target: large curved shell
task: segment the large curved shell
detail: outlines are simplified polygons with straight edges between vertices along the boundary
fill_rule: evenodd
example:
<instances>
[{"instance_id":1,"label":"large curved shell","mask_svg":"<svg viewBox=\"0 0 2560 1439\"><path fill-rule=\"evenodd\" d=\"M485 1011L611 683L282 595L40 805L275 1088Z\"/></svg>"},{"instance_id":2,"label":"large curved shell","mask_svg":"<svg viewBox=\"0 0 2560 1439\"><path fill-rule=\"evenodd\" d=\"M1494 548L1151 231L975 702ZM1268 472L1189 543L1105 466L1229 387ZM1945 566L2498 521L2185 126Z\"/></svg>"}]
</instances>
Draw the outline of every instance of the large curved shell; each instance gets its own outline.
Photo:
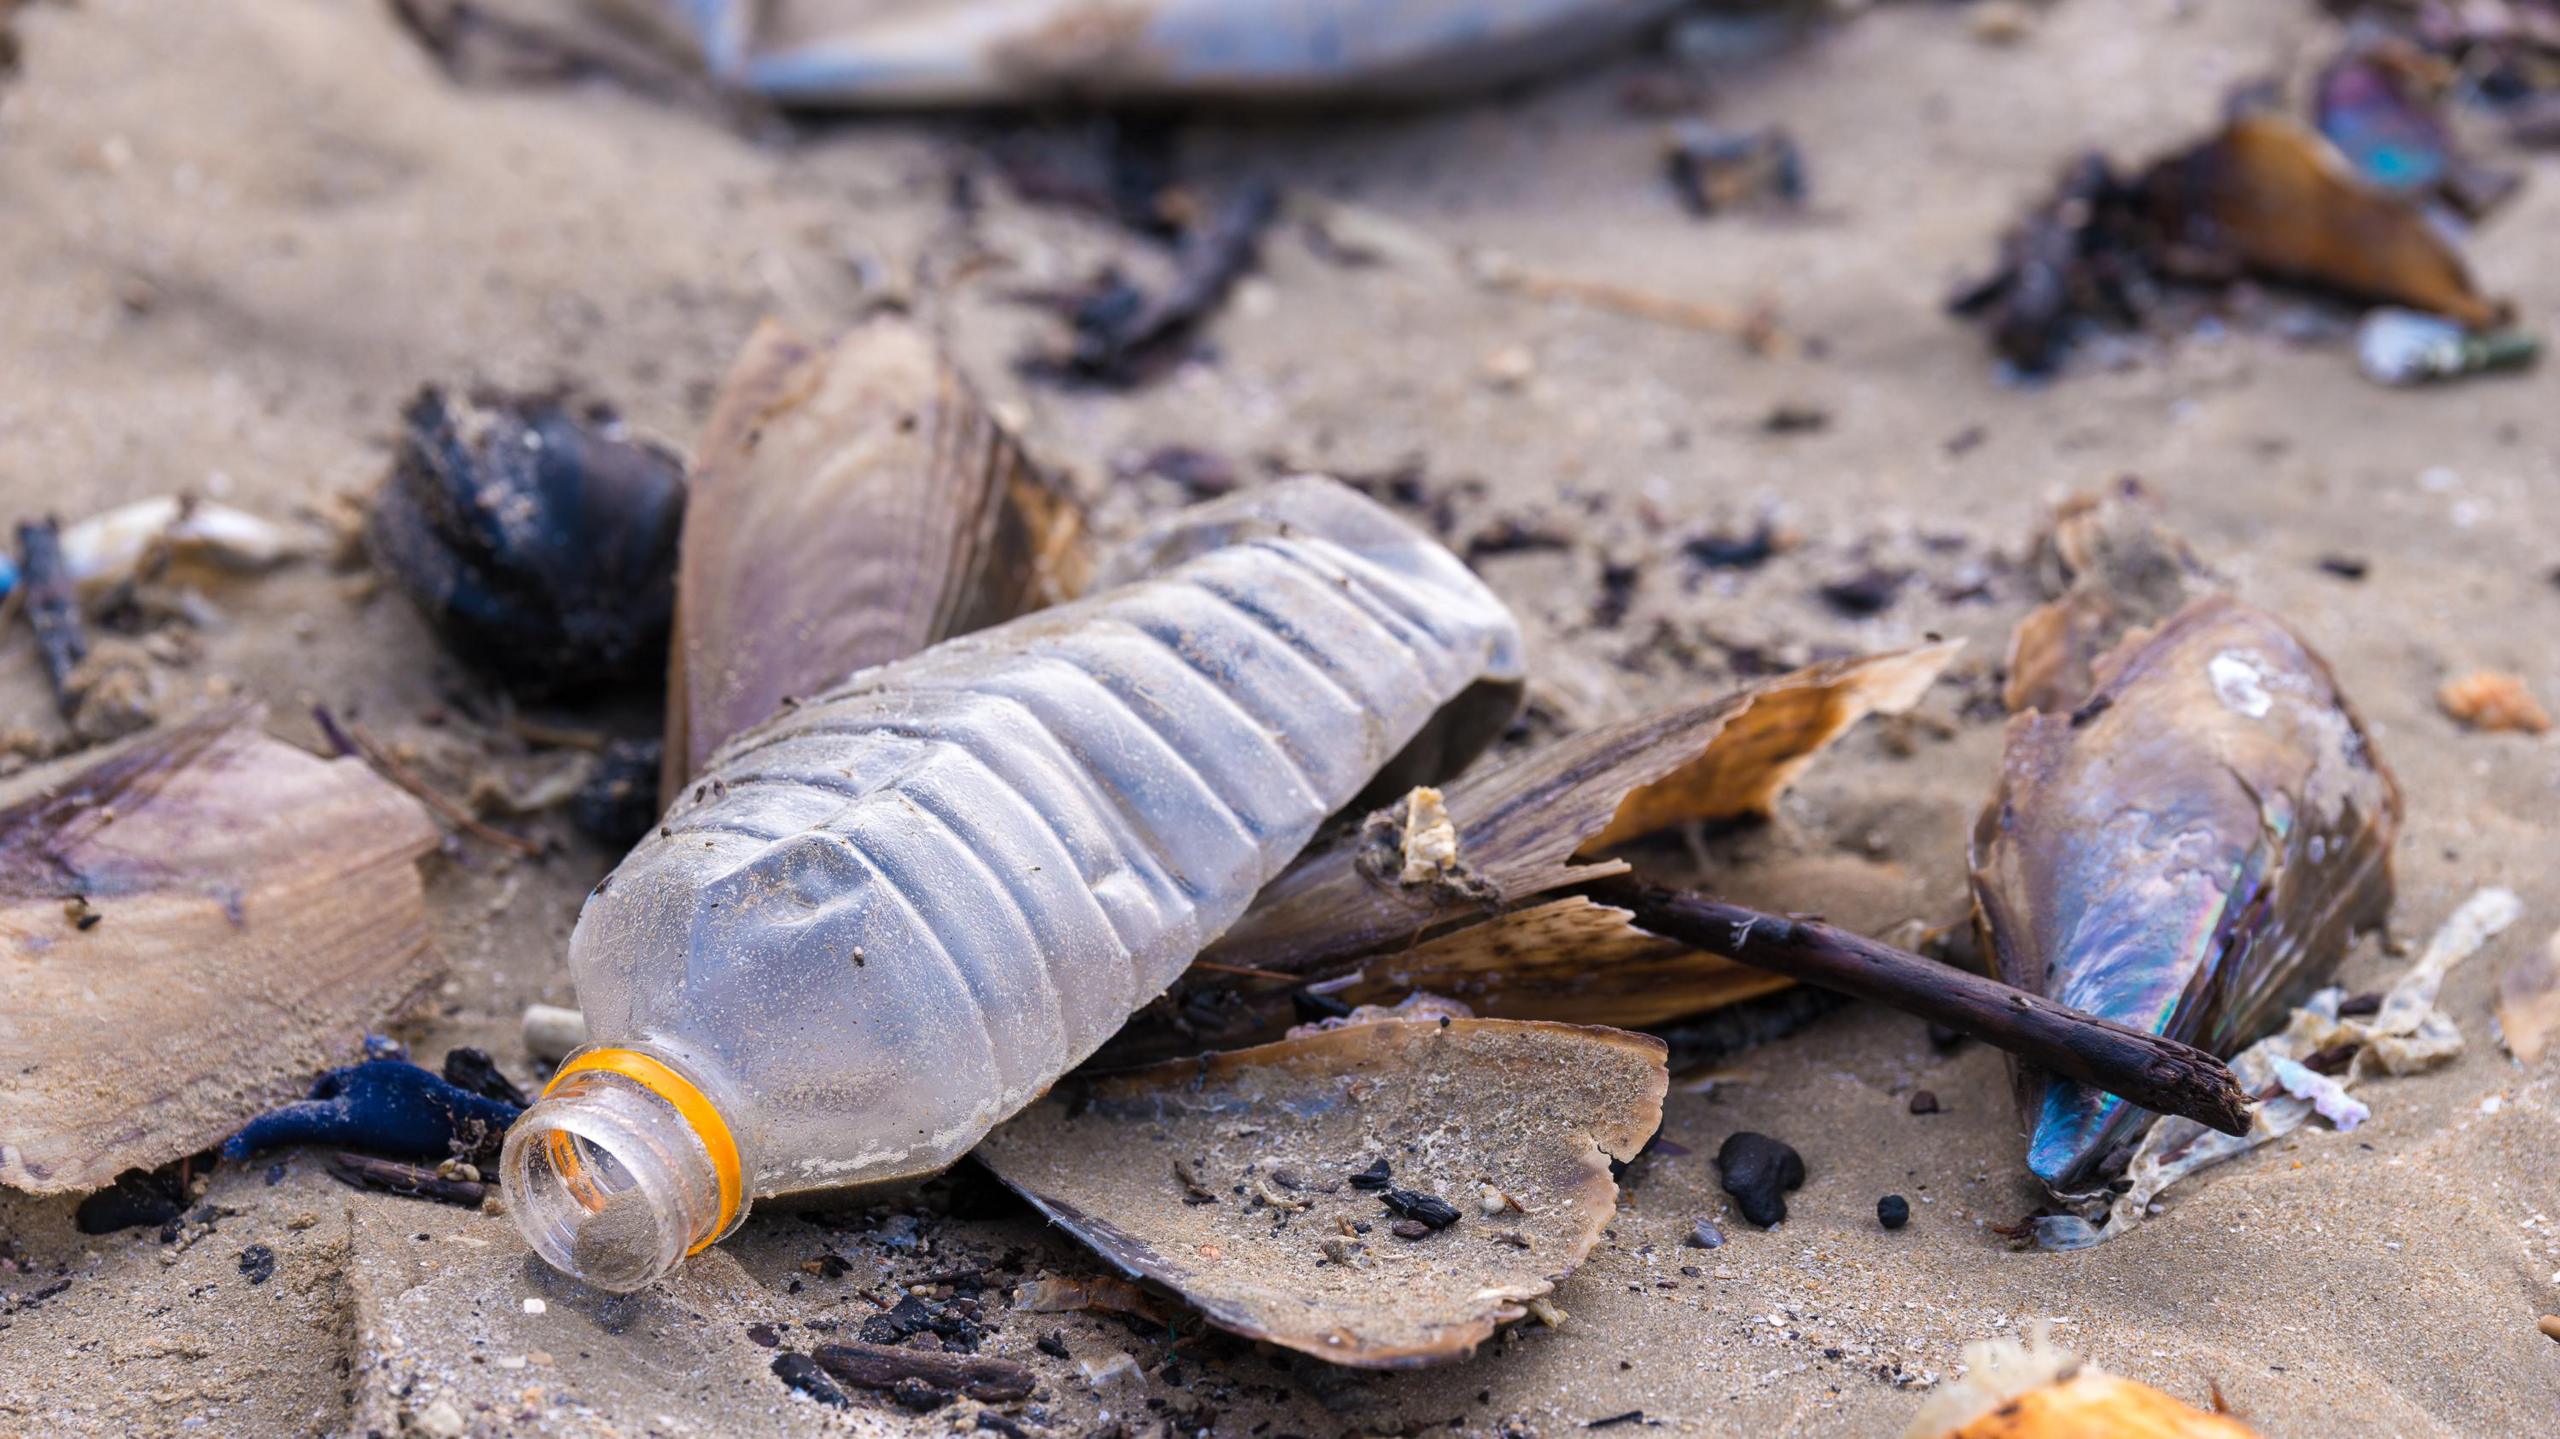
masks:
<instances>
[{"instance_id":1,"label":"large curved shell","mask_svg":"<svg viewBox=\"0 0 2560 1439\"><path fill-rule=\"evenodd\" d=\"M769 717L790 697L807 698L861 670L1073 596L1086 570L1081 511L1025 453L920 330L903 320L881 316L822 348L769 321L758 329L733 367L700 443L693 504L684 522L669 691L664 796L670 799L720 743Z\"/></svg>"},{"instance_id":2,"label":"large curved shell","mask_svg":"<svg viewBox=\"0 0 2560 1439\"><path fill-rule=\"evenodd\" d=\"M2095 664L2089 694L2071 709L2030 709L2011 718L2000 785L1975 834L1972 875L1979 922L2002 979L2023 989L2228 1056L2331 971L2355 932L2383 921L2392 896L2389 857L2401 810L2399 791L2324 661L2275 617L2223 594L2191 600L2155 630L2137 632ZM2034 1127L2029 1167L2060 1193L2086 1188L2146 1113L2089 1087L2021 1073L2021 1100Z\"/></svg>"}]
</instances>

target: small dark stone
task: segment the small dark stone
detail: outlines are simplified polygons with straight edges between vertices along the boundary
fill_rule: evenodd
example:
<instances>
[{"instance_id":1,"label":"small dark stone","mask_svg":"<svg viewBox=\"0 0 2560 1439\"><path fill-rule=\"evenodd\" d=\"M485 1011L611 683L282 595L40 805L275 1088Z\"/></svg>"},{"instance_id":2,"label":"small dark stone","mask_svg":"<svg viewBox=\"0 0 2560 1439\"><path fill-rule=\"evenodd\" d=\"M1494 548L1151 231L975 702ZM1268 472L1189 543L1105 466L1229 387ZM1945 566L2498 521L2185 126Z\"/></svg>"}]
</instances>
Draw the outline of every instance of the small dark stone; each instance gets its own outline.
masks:
<instances>
[{"instance_id":1,"label":"small dark stone","mask_svg":"<svg viewBox=\"0 0 2560 1439\"><path fill-rule=\"evenodd\" d=\"M962 1352L975 1352L984 1331L964 1315L911 1293L901 1299L892 1309L864 1320L859 1337L868 1344L897 1345L920 1333L931 1332L947 1347Z\"/></svg>"},{"instance_id":2,"label":"small dark stone","mask_svg":"<svg viewBox=\"0 0 2560 1439\"><path fill-rule=\"evenodd\" d=\"M1726 1237L1720 1228L1710 1219L1700 1218L1695 1224L1690 1234L1683 1239L1683 1245L1704 1249L1720 1248L1726 1241Z\"/></svg>"},{"instance_id":3,"label":"small dark stone","mask_svg":"<svg viewBox=\"0 0 2560 1439\"><path fill-rule=\"evenodd\" d=\"M1416 1240L1427 1236L1435 1231L1433 1226L1416 1219L1399 1219L1390 1226L1390 1232L1398 1238L1409 1240Z\"/></svg>"},{"instance_id":4,"label":"small dark stone","mask_svg":"<svg viewBox=\"0 0 2560 1439\"><path fill-rule=\"evenodd\" d=\"M1727 1138L1717 1154L1723 1188L1732 1195L1740 1212L1751 1222L1766 1229L1786 1218L1785 1192L1800 1187L1807 1174L1799 1152L1780 1141L1757 1132L1739 1131Z\"/></svg>"},{"instance_id":5,"label":"small dark stone","mask_svg":"<svg viewBox=\"0 0 2560 1439\"><path fill-rule=\"evenodd\" d=\"M1783 402L1771 409L1762 419L1761 428L1769 434L1790 434L1818 432L1828 428L1831 418L1830 411L1817 405Z\"/></svg>"},{"instance_id":6,"label":"small dark stone","mask_svg":"<svg viewBox=\"0 0 2560 1439\"><path fill-rule=\"evenodd\" d=\"M2337 1013L2342 1018L2371 1016L2378 1013L2382 1005L2383 997L2379 992L2369 992L2352 996L2340 1002Z\"/></svg>"},{"instance_id":7,"label":"small dark stone","mask_svg":"<svg viewBox=\"0 0 2560 1439\"><path fill-rule=\"evenodd\" d=\"M780 1335L773 1325L765 1323L755 1323L746 1327L746 1336L754 1343L761 1347L774 1348L779 1346Z\"/></svg>"},{"instance_id":8,"label":"small dark stone","mask_svg":"<svg viewBox=\"0 0 2560 1439\"><path fill-rule=\"evenodd\" d=\"M1034 1347L1040 1352L1055 1358L1063 1360L1071 1358L1071 1353L1064 1341L1062 1331L1053 1331L1036 1338Z\"/></svg>"},{"instance_id":9,"label":"small dark stone","mask_svg":"<svg viewBox=\"0 0 2560 1439\"><path fill-rule=\"evenodd\" d=\"M503 1073L488 1052L474 1047L465 1046L448 1050L443 1063L441 1077L456 1087L521 1109L530 1107L533 1099Z\"/></svg>"},{"instance_id":10,"label":"small dark stone","mask_svg":"<svg viewBox=\"0 0 2560 1439\"><path fill-rule=\"evenodd\" d=\"M1690 559L1707 568L1753 569L1766 562L1777 551L1777 535L1773 521L1763 517L1749 534L1740 536L1718 533L1692 538L1684 544L1683 551Z\"/></svg>"},{"instance_id":11,"label":"small dark stone","mask_svg":"<svg viewBox=\"0 0 2560 1439\"><path fill-rule=\"evenodd\" d=\"M1354 1189L1366 1191L1383 1191L1390 1187L1392 1178L1389 1162L1382 1156L1366 1168L1350 1176L1349 1182Z\"/></svg>"},{"instance_id":12,"label":"small dark stone","mask_svg":"<svg viewBox=\"0 0 2560 1439\"><path fill-rule=\"evenodd\" d=\"M1434 1229L1449 1227L1460 1219L1460 1211L1446 1201L1432 1195L1409 1189L1395 1188L1386 1191L1381 1198L1389 1209L1404 1219L1418 1221Z\"/></svg>"},{"instance_id":13,"label":"small dark stone","mask_svg":"<svg viewBox=\"0 0 2560 1439\"><path fill-rule=\"evenodd\" d=\"M2318 561L2319 568L2328 574L2350 581L2360 581L2366 578L2370 571L2370 562L2362 557L2335 553L2322 555Z\"/></svg>"},{"instance_id":14,"label":"small dark stone","mask_svg":"<svg viewBox=\"0 0 2560 1439\"><path fill-rule=\"evenodd\" d=\"M1856 574L1824 584L1819 591L1821 597L1837 611L1850 617L1867 617L1882 613L1894 604L1908 576L1902 573L1871 567Z\"/></svg>"},{"instance_id":15,"label":"small dark stone","mask_svg":"<svg viewBox=\"0 0 2560 1439\"><path fill-rule=\"evenodd\" d=\"M2302 1062L2305 1067L2321 1074L2334 1076L2346 1072L2361 1047L2359 1042L2348 1041L2324 1048L2304 1057Z\"/></svg>"},{"instance_id":16,"label":"small dark stone","mask_svg":"<svg viewBox=\"0 0 2560 1439\"><path fill-rule=\"evenodd\" d=\"M242 1250L238 1260L239 1268L253 1286L263 1284L273 1275L276 1263L276 1255L270 1247L263 1244L253 1244Z\"/></svg>"},{"instance_id":17,"label":"small dark stone","mask_svg":"<svg viewBox=\"0 0 2560 1439\"><path fill-rule=\"evenodd\" d=\"M1886 1230L1898 1230L1907 1224L1910 1218L1910 1206L1906 1198L1898 1194L1887 1194L1877 1202L1877 1215L1880 1223Z\"/></svg>"},{"instance_id":18,"label":"small dark stone","mask_svg":"<svg viewBox=\"0 0 2560 1439\"><path fill-rule=\"evenodd\" d=\"M805 1354L785 1353L777 1356L770 1366L772 1372L788 1386L816 1401L832 1407L849 1407L850 1401L846 1395L815 1361Z\"/></svg>"},{"instance_id":19,"label":"small dark stone","mask_svg":"<svg viewBox=\"0 0 2560 1439\"><path fill-rule=\"evenodd\" d=\"M636 740L612 739L605 745L592 772L572 797L567 811L573 824L585 835L609 846L626 848L637 842L659 820L658 789L663 744L657 739Z\"/></svg>"},{"instance_id":20,"label":"small dark stone","mask_svg":"<svg viewBox=\"0 0 2560 1439\"><path fill-rule=\"evenodd\" d=\"M940 1388L918 1377L911 1376L900 1380L891 1389L891 1398L902 1407L918 1413L929 1412L948 1404L953 1397L952 1392Z\"/></svg>"},{"instance_id":21,"label":"small dark stone","mask_svg":"<svg viewBox=\"0 0 2560 1439\"><path fill-rule=\"evenodd\" d=\"M1914 1115L1927 1115L1942 1112L1938 1098L1932 1090L1922 1089L1916 1091L1911 1095L1908 1105L1909 1112Z\"/></svg>"}]
</instances>

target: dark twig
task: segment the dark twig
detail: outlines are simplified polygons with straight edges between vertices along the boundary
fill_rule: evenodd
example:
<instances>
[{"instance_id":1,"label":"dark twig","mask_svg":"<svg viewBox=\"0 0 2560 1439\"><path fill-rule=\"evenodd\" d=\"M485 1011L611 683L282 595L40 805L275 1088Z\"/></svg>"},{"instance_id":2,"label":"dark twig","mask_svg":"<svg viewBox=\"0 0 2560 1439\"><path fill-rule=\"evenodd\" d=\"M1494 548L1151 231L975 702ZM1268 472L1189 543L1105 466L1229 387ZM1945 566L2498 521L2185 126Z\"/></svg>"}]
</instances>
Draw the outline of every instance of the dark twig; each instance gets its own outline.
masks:
<instances>
[{"instance_id":1,"label":"dark twig","mask_svg":"<svg viewBox=\"0 0 2560 1439\"><path fill-rule=\"evenodd\" d=\"M481 822L390 755L386 749L358 723L340 724L325 708L314 708L314 718L329 743L343 755L351 753L395 785L415 796L453 827L484 842L530 857L541 855L544 846L540 843Z\"/></svg>"},{"instance_id":2,"label":"dark twig","mask_svg":"<svg viewBox=\"0 0 2560 1439\"><path fill-rule=\"evenodd\" d=\"M19 525L21 581L29 620L54 697L66 720L71 719L80 702L69 683L72 672L87 656L75 584L68 572L61 549L58 521L49 519Z\"/></svg>"},{"instance_id":3,"label":"dark twig","mask_svg":"<svg viewBox=\"0 0 2560 1439\"><path fill-rule=\"evenodd\" d=\"M2074 1010L1985 977L1869 940L1823 923L1762 912L1613 876L1581 887L1595 901L1630 910L1639 927L1706 951L1827 989L1903 1010L1995 1045L2054 1074L2098 1087L2150 1110L2189 1118L2235 1136L2249 1129L2249 1098L2224 1064L2199 1048Z\"/></svg>"}]
</instances>

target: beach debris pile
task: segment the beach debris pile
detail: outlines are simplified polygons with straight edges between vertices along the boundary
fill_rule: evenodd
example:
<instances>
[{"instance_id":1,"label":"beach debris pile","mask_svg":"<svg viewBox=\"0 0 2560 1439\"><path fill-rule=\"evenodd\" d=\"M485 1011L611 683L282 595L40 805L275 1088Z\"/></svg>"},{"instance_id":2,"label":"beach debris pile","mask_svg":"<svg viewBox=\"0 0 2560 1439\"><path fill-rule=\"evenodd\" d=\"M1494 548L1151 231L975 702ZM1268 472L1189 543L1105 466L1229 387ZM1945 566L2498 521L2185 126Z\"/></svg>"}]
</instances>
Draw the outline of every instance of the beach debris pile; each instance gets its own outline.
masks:
<instances>
[{"instance_id":1,"label":"beach debris pile","mask_svg":"<svg viewBox=\"0 0 2560 1439\"><path fill-rule=\"evenodd\" d=\"M2437 111L2443 88L2410 45L2394 36L2357 37L2320 77L2306 124L2261 89L2236 94L2221 129L2199 143L2126 170L2095 152L2072 162L2051 197L2004 237L1994 270L1953 297L1952 309L1983 324L2001 361L2027 376L2050 375L2084 340L2111 331L2180 329L2212 315L2240 281L2267 282L2342 299L2365 310L2357 351L2368 376L2398 386L2526 365L2539 353L2538 341L2508 328L2512 307L2479 289L2459 248L2459 232L2507 197L2513 182L2460 157Z\"/></svg>"}]
</instances>

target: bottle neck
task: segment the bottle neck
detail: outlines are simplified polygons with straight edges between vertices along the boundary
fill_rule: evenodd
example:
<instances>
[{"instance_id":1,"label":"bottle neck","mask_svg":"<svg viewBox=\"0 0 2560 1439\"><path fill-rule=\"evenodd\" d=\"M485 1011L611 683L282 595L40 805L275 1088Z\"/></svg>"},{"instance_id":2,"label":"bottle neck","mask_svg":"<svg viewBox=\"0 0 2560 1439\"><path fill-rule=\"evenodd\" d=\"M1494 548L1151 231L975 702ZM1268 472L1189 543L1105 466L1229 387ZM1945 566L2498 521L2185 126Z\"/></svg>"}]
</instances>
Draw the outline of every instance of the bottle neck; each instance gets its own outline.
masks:
<instances>
[{"instance_id":1,"label":"bottle neck","mask_svg":"<svg viewBox=\"0 0 2560 1439\"><path fill-rule=\"evenodd\" d=\"M735 1127L701 1085L665 1060L643 1048L596 1047L573 1056L509 1132L501 1163L501 1182L508 1210L535 1250L552 1266L600 1288L627 1293L644 1287L736 1227L746 1212L745 1159Z\"/></svg>"}]
</instances>

